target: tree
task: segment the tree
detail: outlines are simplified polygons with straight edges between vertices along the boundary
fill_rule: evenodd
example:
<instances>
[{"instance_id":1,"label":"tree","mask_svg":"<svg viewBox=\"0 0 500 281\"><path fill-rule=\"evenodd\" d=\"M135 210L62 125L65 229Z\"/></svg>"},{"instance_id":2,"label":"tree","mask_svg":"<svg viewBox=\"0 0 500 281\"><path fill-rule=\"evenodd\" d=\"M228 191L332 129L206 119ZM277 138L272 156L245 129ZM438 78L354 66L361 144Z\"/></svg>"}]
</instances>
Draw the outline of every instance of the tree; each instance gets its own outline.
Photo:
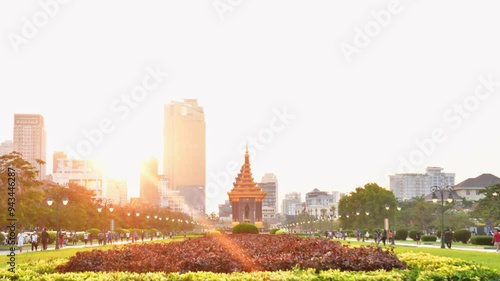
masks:
<instances>
[{"instance_id":1,"label":"tree","mask_svg":"<svg viewBox=\"0 0 500 281\"><path fill-rule=\"evenodd\" d=\"M485 195L485 197L479 200L477 205L472 212L471 216L475 218L479 221L484 223L491 222L495 226L500 225L500 184L496 184L484 188L480 193ZM492 195L496 193L496 196Z\"/></svg>"},{"instance_id":2,"label":"tree","mask_svg":"<svg viewBox=\"0 0 500 281\"><path fill-rule=\"evenodd\" d=\"M339 204L339 213L341 225L344 228L363 228L365 229L384 228L384 219L390 217L390 213L384 208L387 203L396 202L396 198L392 192L379 186L375 183L368 183L363 187L358 187L348 195L340 199ZM365 215L367 211L370 215Z\"/></svg>"},{"instance_id":3,"label":"tree","mask_svg":"<svg viewBox=\"0 0 500 281\"><path fill-rule=\"evenodd\" d=\"M16 228L30 228L34 226L35 219L39 214L43 212L42 202L43 198L43 194L39 187L43 184L37 179L39 171L29 162L21 157L23 156L18 152L13 151L9 154L0 156L0 186L7 186L14 187L9 195L6 188L5 192L0 193L0 202L9 202L13 208L13 213L9 214L6 212L0 212L0 220L6 221L8 216L13 218L17 218ZM43 161L37 160L38 163L44 163ZM15 198L14 200L7 198Z\"/></svg>"}]
</instances>

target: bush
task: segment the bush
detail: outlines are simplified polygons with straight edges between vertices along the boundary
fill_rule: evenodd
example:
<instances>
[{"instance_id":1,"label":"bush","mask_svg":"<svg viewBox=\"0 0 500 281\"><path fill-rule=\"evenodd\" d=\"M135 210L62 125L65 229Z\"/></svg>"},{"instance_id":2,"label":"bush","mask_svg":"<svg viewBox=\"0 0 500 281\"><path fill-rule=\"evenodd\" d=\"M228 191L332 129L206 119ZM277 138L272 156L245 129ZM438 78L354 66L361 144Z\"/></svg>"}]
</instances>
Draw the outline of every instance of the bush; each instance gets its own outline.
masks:
<instances>
[{"instance_id":1,"label":"bush","mask_svg":"<svg viewBox=\"0 0 500 281\"><path fill-rule=\"evenodd\" d=\"M49 239L48 244L51 244L55 242L56 235L56 231L47 231L47 232L49 235Z\"/></svg>"},{"instance_id":2,"label":"bush","mask_svg":"<svg viewBox=\"0 0 500 281\"><path fill-rule=\"evenodd\" d=\"M493 245L492 240L492 236L481 235L477 235L470 238L472 244L475 245L486 245L490 246Z\"/></svg>"},{"instance_id":3,"label":"bush","mask_svg":"<svg viewBox=\"0 0 500 281\"><path fill-rule=\"evenodd\" d=\"M461 229L463 230L458 230L454 232L454 237L453 237L455 241L464 243L466 244L469 240L471 237L471 232L468 230Z\"/></svg>"},{"instance_id":4,"label":"bush","mask_svg":"<svg viewBox=\"0 0 500 281\"><path fill-rule=\"evenodd\" d=\"M274 228L272 229L270 229L269 233L272 234L276 234L277 231L281 229Z\"/></svg>"},{"instance_id":5,"label":"bush","mask_svg":"<svg viewBox=\"0 0 500 281\"><path fill-rule=\"evenodd\" d=\"M410 230L408 234L408 238L409 237L415 241L416 241L416 235L418 231L419 230Z\"/></svg>"},{"instance_id":6,"label":"bush","mask_svg":"<svg viewBox=\"0 0 500 281\"><path fill-rule=\"evenodd\" d=\"M92 234L94 238L96 238L98 233L102 232L101 231L101 230L96 228L92 228L87 231L87 232Z\"/></svg>"},{"instance_id":7,"label":"bush","mask_svg":"<svg viewBox=\"0 0 500 281\"><path fill-rule=\"evenodd\" d=\"M437 240L437 236L435 235L423 235L421 238L422 241L425 242L436 242Z\"/></svg>"},{"instance_id":8,"label":"bush","mask_svg":"<svg viewBox=\"0 0 500 281\"><path fill-rule=\"evenodd\" d=\"M241 223L233 227L232 232L234 234L241 234L245 233L254 234L258 234L259 232L258 227L257 229L256 225L248 223Z\"/></svg>"},{"instance_id":9,"label":"bush","mask_svg":"<svg viewBox=\"0 0 500 281\"><path fill-rule=\"evenodd\" d=\"M220 232L222 234L226 234L226 233L225 229L221 228L217 228L216 231Z\"/></svg>"},{"instance_id":10,"label":"bush","mask_svg":"<svg viewBox=\"0 0 500 281\"><path fill-rule=\"evenodd\" d=\"M403 241L407 239L408 235L408 231L405 229L398 229L400 230L396 230L396 233L394 237L395 240L403 240Z\"/></svg>"},{"instance_id":11,"label":"bush","mask_svg":"<svg viewBox=\"0 0 500 281\"><path fill-rule=\"evenodd\" d=\"M1 231L0 233L0 245L3 245L5 240L5 236Z\"/></svg>"},{"instance_id":12,"label":"bush","mask_svg":"<svg viewBox=\"0 0 500 281\"><path fill-rule=\"evenodd\" d=\"M208 236L218 236L222 234L218 231L216 230L212 230L208 232Z\"/></svg>"},{"instance_id":13,"label":"bush","mask_svg":"<svg viewBox=\"0 0 500 281\"><path fill-rule=\"evenodd\" d=\"M281 229L275 232L276 235L285 234L289 234L289 232L285 230L281 230Z\"/></svg>"}]
</instances>

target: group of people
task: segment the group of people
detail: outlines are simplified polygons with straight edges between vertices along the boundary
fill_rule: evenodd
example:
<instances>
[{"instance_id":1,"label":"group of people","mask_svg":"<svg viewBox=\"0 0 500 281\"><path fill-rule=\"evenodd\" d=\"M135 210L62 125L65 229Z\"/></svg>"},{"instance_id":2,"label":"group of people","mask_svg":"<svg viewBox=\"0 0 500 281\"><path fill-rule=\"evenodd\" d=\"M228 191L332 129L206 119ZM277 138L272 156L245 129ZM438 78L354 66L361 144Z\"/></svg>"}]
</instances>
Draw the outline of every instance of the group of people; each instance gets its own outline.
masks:
<instances>
[{"instance_id":1,"label":"group of people","mask_svg":"<svg viewBox=\"0 0 500 281\"><path fill-rule=\"evenodd\" d=\"M41 241L42 245L42 250L47 250L47 246L49 241L49 235L45 228L43 228L41 233L39 236L37 231L35 231L30 235L27 234L22 231L18 233L17 238L17 244L20 254L23 250L24 244L26 243L31 244L31 249L32 251L36 251L38 250L38 246Z\"/></svg>"}]
</instances>

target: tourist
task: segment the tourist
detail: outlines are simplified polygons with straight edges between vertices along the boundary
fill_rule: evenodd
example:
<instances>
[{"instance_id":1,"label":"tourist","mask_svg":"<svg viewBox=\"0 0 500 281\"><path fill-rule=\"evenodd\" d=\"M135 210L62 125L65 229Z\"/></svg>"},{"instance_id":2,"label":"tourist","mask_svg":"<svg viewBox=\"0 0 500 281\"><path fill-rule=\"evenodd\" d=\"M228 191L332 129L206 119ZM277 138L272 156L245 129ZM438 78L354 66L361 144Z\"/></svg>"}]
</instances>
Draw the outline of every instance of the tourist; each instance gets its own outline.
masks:
<instances>
[{"instance_id":1,"label":"tourist","mask_svg":"<svg viewBox=\"0 0 500 281\"><path fill-rule=\"evenodd\" d=\"M49 241L49 235L47 231L46 232L46 228L43 228L42 231L41 236L42 250L47 250L47 246Z\"/></svg>"},{"instance_id":2,"label":"tourist","mask_svg":"<svg viewBox=\"0 0 500 281\"><path fill-rule=\"evenodd\" d=\"M492 243L493 241L496 248L496 252L499 253L500 253L500 228L497 228L495 233L492 239Z\"/></svg>"},{"instance_id":3,"label":"tourist","mask_svg":"<svg viewBox=\"0 0 500 281\"><path fill-rule=\"evenodd\" d=\"M17 236L17 241L19 252L20 254L22 251L22 249L24 244L25 238L23 231L20 231Z\"/></svg>"},{"instance_id":4,"label":"tourist","mask_svg":"<svg viewBox=\"0 0 500 281\"><path fill-rule=\"evenodd\" d=\"M87 245L88 240L89 236L86 230L83 235L84 244Z\"/></svg>"},{"instance_id":5,"label":"tourist","mask_svg":"<svg viewBox=\"0 0 500 281\"><path fill-rule=\"evenodd\" d=\"M369 241L368 240L370 236L369 232L367 231L365 234L365 241Z\"/></svg>"},{"instance_id":6,"label":"tourist","mask_svg":"<svg viewBox=\"0 0 500 281\"><path fill-rule=\"evenodd\" d=\"M389 243L395 244L393 242L393 231L391 230L389 230L388 235Z\"/></svg>"},{"instance_id":7,"label":"tourist","mask_svg":"<svg viewBox=\"0 0 500 281\"><path fill-rule=\"evenodd\" d=\"M421 237L420 231L417 231L416 235L415 236L416 244L419 245L420 245L420 241Z\"/></svg>"},{"instance_id":8,"label":"tourist","mask_svg":"<svg viewBox=\"0 0 500 281\"><path fill-rule=\"evenodd\" d=\"M38 235L36 231L31 235L31 247L32 251L37 251L38 243Z\"/></svg>"},{"instance_id":9,"label":"tourist","mask_svg":"<svg viewBox=\"0 0 500 281\"><path fill-rule=\"evenodd\" d=\"M450 250L451 246L451 245L453 237L453 233L451 229L449 228L448 228L444 235L445 237L445 241L446 245Z\"/></svg>"}]
</instances>

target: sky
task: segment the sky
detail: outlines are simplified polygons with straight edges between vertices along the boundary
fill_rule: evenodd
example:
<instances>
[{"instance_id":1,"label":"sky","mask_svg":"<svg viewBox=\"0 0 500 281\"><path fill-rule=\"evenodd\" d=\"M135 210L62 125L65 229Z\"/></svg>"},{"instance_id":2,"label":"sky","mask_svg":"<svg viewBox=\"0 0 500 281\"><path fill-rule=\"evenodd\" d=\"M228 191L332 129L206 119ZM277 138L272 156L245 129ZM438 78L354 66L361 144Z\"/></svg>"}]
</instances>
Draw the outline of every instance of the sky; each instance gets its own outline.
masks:
<instances>
[{"instance_id":1,"label":"sky","mask_svg":"<svg viewBox=\"0 0 500 281\"><path fill-rule=\"evenodd\" d=\"M500 49L498 1L417 1L413 0L355 1L300 1L294 0L260 1L228 0L189 1L111 1L42 0L38 1L0 1L0 142L12 138L14 113L43 114L47 134L47 166L51 168L53 152L63 150L82 158L100 160L112 176L129 178L130 197L138 196L139 163L151 156L157 157L162 165L163 104L188 98L196 99L205 111L206 131L207 211L217 211L217 205L225 202L238 168L243 164L243 147L248 140L253 175L257 183L266 172L277 174L280 200L289 192L305 193L315 189L348 192L371 181L388 188L388 175L398 173L424 173L427 166L443 167L445 172L456 174L456 183L483 173L500 174L500 132L497 123L500 118Z\"/></svg>"}]
</instances>

